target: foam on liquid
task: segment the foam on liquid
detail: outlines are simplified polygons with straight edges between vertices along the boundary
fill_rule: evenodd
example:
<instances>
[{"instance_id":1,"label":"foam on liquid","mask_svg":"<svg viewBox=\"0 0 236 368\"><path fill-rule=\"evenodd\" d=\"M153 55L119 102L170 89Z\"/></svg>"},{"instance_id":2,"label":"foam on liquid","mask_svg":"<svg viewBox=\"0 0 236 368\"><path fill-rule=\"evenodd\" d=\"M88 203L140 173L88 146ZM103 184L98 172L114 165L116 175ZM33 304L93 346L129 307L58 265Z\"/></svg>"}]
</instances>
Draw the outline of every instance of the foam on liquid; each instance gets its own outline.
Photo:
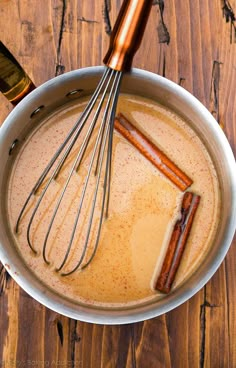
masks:
<instances>
[{"instance_id":1,"label":"foam on liquid","mask_svg":"<svg viewBox=\"0 0 236 368\"><path fill-rule=\"evenodd\" d=\"M47 197L40 207L32 233L33 243L39 254L35 256L27 245L26 232L30 211L23 218L18 236L14 234L16 245L26 263L42 281L57 292L75 301L107 306L129 304L160 296L152 287L154 279L160 271L173 224L177 216L183 193L166 178L131 145L115 131L114 138L111 195L108 219L104 222L97 254L91 264L83 272L78 271L69 276L63 277L54 271L63 258L69 238L86 172L85 168L89 161L89 154L85 158L79 174L73 174L72 181L60 214L55 224L55 229L46 252L51 262L49 266L44 263L42 257L42 246L49 220L49 215L53 213L57 193L62 187L78 146L73 152L56 182L52 183ZM154 102L140 97L121 95L118 108L129 120L137 122L137 126L161 148L194 182L190 189L201 196L201 200L183 258L173 287L176 287L194 271L211 244L218 221L219 191L216 172L207 150L191 128L180 117ZM11 228L14 229L19 212L28 194L45 166L85 107L84 99L76 106L72 106L62 110L49 118L47 122L35 130L23 145L14 165L10 178L8 203ZM80 229L68 265L68 270L75 266L85 236L84 227L87 223L86 214L83 214Z\"/></svg>"}]
</instances>

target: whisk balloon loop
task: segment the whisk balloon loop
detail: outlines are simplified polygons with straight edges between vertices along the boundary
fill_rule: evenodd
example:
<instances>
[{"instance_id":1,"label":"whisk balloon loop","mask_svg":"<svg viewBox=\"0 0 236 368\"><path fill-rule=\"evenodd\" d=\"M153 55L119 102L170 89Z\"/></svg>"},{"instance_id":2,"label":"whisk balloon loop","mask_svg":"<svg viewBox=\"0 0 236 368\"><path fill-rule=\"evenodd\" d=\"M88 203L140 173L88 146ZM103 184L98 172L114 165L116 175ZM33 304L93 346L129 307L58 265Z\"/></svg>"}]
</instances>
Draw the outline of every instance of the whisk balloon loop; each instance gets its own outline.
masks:
<instances>
[{"instance_id":1,"label":"whisk balloon loop","mask_svg":"<svg viewBox=\"0 0 236 368\"><path fill-rule=\"evenodd\" d=\"M41 205L52 185L59 176L69 156L73 151L82 135L83 139L79 146L78 151L61 190L50 218L42 247L42 255L45 263L50 265L48 246L51 233L69 185L74 174L80 175L80 169L82 165L92 138L97 133L87 169L87 172L78 203L69 242L65 249L64 256L60 264L55 270L63 276L71 275L77 270L86 268L94 258L97 251L103 222L108 216L111 188L113 135L115 115L123 72L131 67L132 59L140 44L152 5L152 0L124 0L111 36L109 49L104 59L106 67L103 75L87 105L65 139L47 165L30 192L20 212L16 225L16 233L18 232L21 221L33 197L38 194L36 203L30 216L26 232L28 245L33 252L38 253L32 239L32 227ZM85 199L89 189L89 185L92 175L96 178L91 197L91 202L82 249L75 265L68 271L67 264L76 241L76 235L81 223L81 213L85 204ZM98 220L95 221L95 212L98 205L98 192L102 192Z\"/></svg>"},{"instance_id":2,"label":"whisk balloon loop","mask_svg":"<svg viewBox=\"0 0 236 368\"><path fill-rule=\"evenodd\" d=\"M95 173L97 177L89 221L87 233L81 256L76 266L69 273L62 273L63 276L68 275L76 271L81 265L81 269L86 268L91 262L95 255L100 237L101 229L103 218L106 197L107 187L110 187L111 176L110 174L111 170L112 144L114 124L115 114L119 91L122 73L118 71L112 71L115 75L111 90L109 94L104 114L92 155L84 187L83 189L78 211L74 225L69 245L63 261L57 271L61 270L65 264L69 255L71 247L72 246L79 220L80 215L93 165L98 150L97 163L98 161L98 168ZM106 148L107 140L108 140L107 154L103 190L103 196L98 230L94 247L92 254L83 266L82 263L85 257L89 242L89 239L93 222L95 208L101 175L103 162ZM109 196L107 196L107 209L108 211L109 200ZM100 102L104 102L105 94L104 93Z\"/></svg>"},{"instance_id":3,"label":"whisk balloon loop","mask_svg":"<svg viewBox=\"0 0 236 368\"><path fill-rule=\"evenodd\" d=\"M91 113L99 95L102 93L101 99L99 103L82 144L70 171L54 210L45 238L42 252L44 261L48 264L50 263L46 254L46 250L50 233L60 206L74 171L78 171L92 134L96 125L107 94L108 96L103 116L92 155L85 183L83 189L70 241L63 260L57 271L61 270L65 264L69 255L72 246L79 220L80 215L93 165L97 152L97 163L95 172L97 179L93 202L85 244L77 266L69 274L79 268L85 256L88 244L90 231L92 226L93 218L97 195L105 152L106 144L109 134L109 141L107 151L107 159L105 173L103 201L98 232L93 252L90 258L82 268L85 268L91 261L95 254L99 240L107 190L107 184L110 189L111 171L112 142L116 107L118 98L122 74L120 71L115 71L107 67L103 76L101 82L91 98L86 108L75 125L69 133L66 139L57 151L57 153L49 163L35 185L25 203L17 221L17 232L18 230L20 221L30 199L37 191L59 157L62 152L63 154L52 173L35 206L30 218L27 229L27 241L30 248L36 253L37 252L32 243L31 238L31 231L33 222L41 204L51 184L58 176L68 156L75 144ZM107 213L108 209L109 197L107 197ZM106 83L104 91L101 91ZM110 85L111 87L110 91L108 95Z\"/></svg>"},{"instance_id":4,"label":"whisk balloon loop","mask_svg":"<svg viewBox=\"0 0 236 368\"><path fill-rule=\"evenodd\" d=\"M61 153L68 143L79 126L81 130L83 126L82 122L84 118L89 115L90 111L94 106L99 95L100 89L104 84L105 80L108 71L107 69L91 98L90 102L85 109L67 136L64 141L60 146L42 173L34 186L28 196L21 210L17 220L16 225L15 232L18 233L20 222L25 212L27 206L32 196L35 195L41 186L49 172L58 158ZM69 150L63 155L64 159L61 160L61 167L69 154ZM35 249L31 250L37 253ZM79 136L77 135L74 139L75 139ZM76 133L79 134L80 130ZM57 175L59 172L57 170Z\"/></svg>"}]
</instances>

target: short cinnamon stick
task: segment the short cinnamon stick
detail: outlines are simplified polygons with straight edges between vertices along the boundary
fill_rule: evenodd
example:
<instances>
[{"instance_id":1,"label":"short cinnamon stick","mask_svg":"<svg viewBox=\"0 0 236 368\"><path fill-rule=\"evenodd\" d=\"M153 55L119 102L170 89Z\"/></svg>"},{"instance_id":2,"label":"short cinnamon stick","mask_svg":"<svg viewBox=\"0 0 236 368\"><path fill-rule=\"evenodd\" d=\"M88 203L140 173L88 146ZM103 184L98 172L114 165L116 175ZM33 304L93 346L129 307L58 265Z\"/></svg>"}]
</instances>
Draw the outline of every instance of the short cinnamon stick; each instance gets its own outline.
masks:
<instances>
[{"instance_id":1,"label":"short cinnamon stick","mask_svg":"<svg viewBox=\"0 0 236 368\"><path fill-rule=\"evenodd\" d=\"M123 114L119 113L115 120L115 127L118 132L122 135L132 144L153 164L181 190L184 191L191 185L193 181L172 161L155 145L128 120Z\"/></svg>"},{"instance_id":2,"label":"short cinnamon stick","mask_svg":"<svg viewBox=\"0 0 236 368\"><path fill-rule=\"evenodd\" d=\"M187 241L192 225L194 217L200 201L200 196L195 194L191 192L186 192L183 197L181 208L181 218L175 224L170 241L168 246L166 255L164 260L160 274L155 285L155 289L160 291L164 293L169 293L180 263Z\"/></svg>"}]
</instances>

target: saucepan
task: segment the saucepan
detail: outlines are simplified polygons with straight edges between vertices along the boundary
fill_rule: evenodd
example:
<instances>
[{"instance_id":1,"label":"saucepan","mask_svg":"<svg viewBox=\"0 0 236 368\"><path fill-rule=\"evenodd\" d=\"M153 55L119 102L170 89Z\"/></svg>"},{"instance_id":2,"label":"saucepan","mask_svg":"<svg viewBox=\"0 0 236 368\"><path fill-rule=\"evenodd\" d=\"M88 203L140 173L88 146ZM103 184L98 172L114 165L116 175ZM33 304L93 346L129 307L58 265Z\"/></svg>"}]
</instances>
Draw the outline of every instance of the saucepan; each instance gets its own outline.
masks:
<instances>
[{"instance_id":1,"label":"saucepan","mask_svg":"<svg viewBox=\"0 0 236 368\"><path fill-rule=\"evenodd\" d=\"M187 300L203 287L216 271L223 260L231 244L236 225L236 164L231 148L222 130L208 110L195 98L180 86L162 77L146 71L135 69L124 75L121 87L121 92L149 98L160 103L184 118L206 146L215 166L219 181L221 197L220 219L215 238L209 251L193 274L177 288L161 299L153 299L140 304L117 308L98 307L76 302L63 295L59 295L41 281L25 263L23 258L17 251L9 224L7 212L7 202L8 180L12 163L17 154L17 143L21 142L35 126L47 118L52 112L77 102L81 96L90 95L94 90L104 71L104 67L91 67L70 72L50 80L33 91L20 102L9 115L0 129L0 188L1 202L0 214L1 218L0 227L0 260L17 283L29 294L38 301L53 310L69 317L83 321L104 324L122 324L145 320L166 313Z\"/></svg>"}]
</instances>

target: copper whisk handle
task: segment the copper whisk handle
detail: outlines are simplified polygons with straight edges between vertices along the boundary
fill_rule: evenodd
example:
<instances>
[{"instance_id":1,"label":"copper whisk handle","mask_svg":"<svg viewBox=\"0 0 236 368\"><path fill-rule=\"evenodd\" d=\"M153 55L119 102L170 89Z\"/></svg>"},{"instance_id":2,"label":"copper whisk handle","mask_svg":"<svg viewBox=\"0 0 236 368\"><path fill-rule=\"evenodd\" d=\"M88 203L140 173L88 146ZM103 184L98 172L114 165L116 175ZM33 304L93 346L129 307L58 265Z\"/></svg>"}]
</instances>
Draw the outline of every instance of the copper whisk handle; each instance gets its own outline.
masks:
<instances>
[{"instance_id":1,"label":"copper whisk handle","mask_svg":"<svg viewBox=\"0 0 236 368\"><path fill-rule=\"evenodd\" d=\"M134 55L138 49L140 45L151 9L153 0L124 0L111 35L109 48L104 60L104 64L113 69L119 71L130 70Z\"/></svg>"}]
</instances>

